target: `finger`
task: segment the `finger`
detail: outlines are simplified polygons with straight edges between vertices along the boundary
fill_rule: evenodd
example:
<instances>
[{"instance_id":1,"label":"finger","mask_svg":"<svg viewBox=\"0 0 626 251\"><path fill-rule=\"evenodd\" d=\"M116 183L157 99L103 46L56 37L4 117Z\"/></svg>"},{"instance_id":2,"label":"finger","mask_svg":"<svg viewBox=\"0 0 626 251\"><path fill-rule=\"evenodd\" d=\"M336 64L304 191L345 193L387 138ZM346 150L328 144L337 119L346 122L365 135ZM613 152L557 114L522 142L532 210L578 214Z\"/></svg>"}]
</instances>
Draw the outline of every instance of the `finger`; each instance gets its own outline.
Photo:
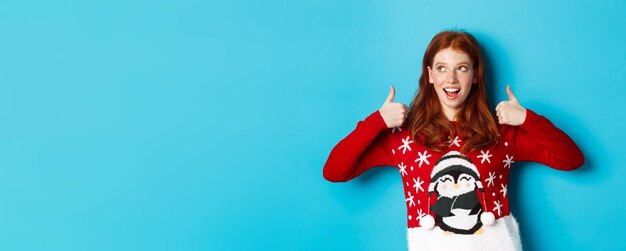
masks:
<instances>
[{"instance_id":1,"label":"finger","mask_svg":"<svg viewBox=\"0 0 626 251\"><path fill-rule=\"evenodd\" d=\"M511 90L510 86L508 83L506 89L509 99L510 100L517 100L512 91Z\"/></svg>"},{"instance_id":2,"label":"finger","mask_svg":"<svg viewBox=\"0 0 626 251\"><path fill-rule=\"evenodd\" d=\"M503 109L506 104L506 102L509 102L507 101L502 101L498 103L496 107L496 109Z\"/></svg>"},{"instance_id":3,"label":"finger","mask_svg":"<svg viewBox=\"0 0 626 251\"><path fill-rule=\"evenodd\" d=\"M386 102L393 102L393 101L395 94L395 89L392 84L391 87L390 92L386 100Z\"/></svg>"}]
</instances>

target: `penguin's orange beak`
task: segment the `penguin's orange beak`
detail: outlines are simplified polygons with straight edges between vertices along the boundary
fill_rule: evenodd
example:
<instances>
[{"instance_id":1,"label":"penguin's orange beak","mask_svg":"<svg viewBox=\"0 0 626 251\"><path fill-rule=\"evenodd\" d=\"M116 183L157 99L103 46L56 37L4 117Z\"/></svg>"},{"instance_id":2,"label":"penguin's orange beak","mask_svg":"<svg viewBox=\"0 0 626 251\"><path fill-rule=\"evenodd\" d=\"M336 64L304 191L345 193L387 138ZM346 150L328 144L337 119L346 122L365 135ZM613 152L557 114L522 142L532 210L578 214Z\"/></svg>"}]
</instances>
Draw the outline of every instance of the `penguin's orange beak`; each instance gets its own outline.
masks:
<instances>
[{"instance_id":1,"label":"penguin's orange beak","mask_svg":"<svg viewBox=\"0 0 626 251\"><path fill-rule=\"evenodd\" d=\"M453 186L454 189L457 189L461 186L459 184L455 183Z\"/></svg>"}]
</instances>

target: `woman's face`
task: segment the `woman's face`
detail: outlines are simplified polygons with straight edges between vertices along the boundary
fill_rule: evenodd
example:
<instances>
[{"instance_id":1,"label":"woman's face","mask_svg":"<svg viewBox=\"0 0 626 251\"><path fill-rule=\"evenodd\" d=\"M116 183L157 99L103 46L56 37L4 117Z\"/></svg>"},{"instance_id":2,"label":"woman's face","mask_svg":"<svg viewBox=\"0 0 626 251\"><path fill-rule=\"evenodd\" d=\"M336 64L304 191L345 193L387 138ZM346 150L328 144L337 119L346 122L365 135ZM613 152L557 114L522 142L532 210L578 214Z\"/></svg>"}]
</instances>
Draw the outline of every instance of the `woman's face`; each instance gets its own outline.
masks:
<instances>
[{"instance_id":1,"label":"woman's face","mask_svg":"<svg viewBox=\"0 0 626 251\"><path fill-rule=\"evenodd\" d=\"M449 120L454 120L454 117L461 108L471 90L472 84L477 83L477 79L475 76L471 58L465 52L454 50L451 47L441 50L435 55L432 66L427 67L429 74L429 83L433 84L444 112Z\"/></svg>"}]
</instances>

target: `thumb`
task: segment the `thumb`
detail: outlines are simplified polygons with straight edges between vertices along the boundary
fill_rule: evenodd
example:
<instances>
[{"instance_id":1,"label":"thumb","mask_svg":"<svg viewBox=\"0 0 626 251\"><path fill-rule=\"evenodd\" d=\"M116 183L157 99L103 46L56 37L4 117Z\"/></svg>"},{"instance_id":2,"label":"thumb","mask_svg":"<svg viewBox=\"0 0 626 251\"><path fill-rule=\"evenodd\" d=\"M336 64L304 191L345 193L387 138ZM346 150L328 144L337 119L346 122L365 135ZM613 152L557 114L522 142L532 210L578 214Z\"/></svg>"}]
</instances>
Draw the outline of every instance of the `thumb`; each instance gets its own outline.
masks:
<instances>
[{"instance_id":1,"label":"thumb","mask_svg":"<svg viewBox=\"0 0 626 251\"><path fill-rule=\"evenodd\" d=\"M395 90L393 86L391 86L391 89L389 94L386 100L386 102L393 102L393 101L395 94Z\"/></svg>"},{"instance_id":2,"label":"thumb","mask_svg":"<svg viewBox=\"0 0 626 251\"><path fill-rule=\"evenodd\" d=\"M512 100L517 100L512 91L511 90L510 86L508 83L506 89L509 99L509 100L514 101Z\"/></svg>"}]
</instances>

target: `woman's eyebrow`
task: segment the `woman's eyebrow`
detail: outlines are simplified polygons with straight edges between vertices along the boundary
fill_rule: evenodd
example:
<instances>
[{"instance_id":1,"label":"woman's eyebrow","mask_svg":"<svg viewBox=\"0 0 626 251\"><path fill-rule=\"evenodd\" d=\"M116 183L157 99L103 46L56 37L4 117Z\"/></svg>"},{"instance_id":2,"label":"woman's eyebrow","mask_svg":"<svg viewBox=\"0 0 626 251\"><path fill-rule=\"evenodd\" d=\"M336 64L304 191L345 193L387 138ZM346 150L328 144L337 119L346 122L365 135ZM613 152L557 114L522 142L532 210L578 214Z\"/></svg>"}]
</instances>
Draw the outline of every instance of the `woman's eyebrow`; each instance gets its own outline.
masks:
<instances>
[{"instance_id":1,"label":"woman's eyebrow","mask_svg":"<svg viewBox=\"0 0 626 251\"><path fill-rule=\"evenodd\" d=\"M440 64L447 65L446 63L442 62L437 62L433 65L438 65ZM459 65L465 64L469 65L469 63L467 62L461 62L456 65Z\"/></svg>"}]
</instances>

